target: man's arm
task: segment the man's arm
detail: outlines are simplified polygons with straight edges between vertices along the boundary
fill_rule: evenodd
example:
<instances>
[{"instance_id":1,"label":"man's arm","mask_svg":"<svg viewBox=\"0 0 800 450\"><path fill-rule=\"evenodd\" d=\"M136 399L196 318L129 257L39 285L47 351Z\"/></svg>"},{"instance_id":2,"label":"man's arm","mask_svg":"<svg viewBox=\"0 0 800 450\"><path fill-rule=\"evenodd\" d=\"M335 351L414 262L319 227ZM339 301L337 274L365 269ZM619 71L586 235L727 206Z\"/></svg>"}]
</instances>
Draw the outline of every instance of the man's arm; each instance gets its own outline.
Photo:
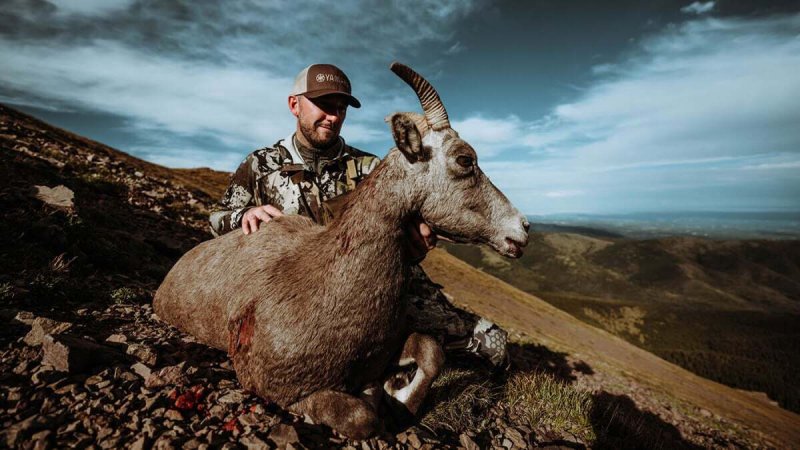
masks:
<instances>
[{"instance_id":1,"label":"man's arm","mask_svg":"<svg viewBox=\"0 0 800 450\"><path fill-rule=\"evenodd\" d=\"M232 175L230 183L221 200L213 209L209 218L212 235L217 236L227 233L241 226L243 216L247 211L255 206L255 179L257 174L254 170L254 156L250 153Z\"/></svg>"},{"instance_id":2,"label":"man's arm","mask_svg":"<svg viewBox=\"0 0 800 450\"><path fill-rule=\"evenodd\" d=\"M257 184L259 161L258 154L254 152L247 156L234 173L230 183L221 201L211 213L209 219L212 233L215 237L229 232L241 226L246 235L257 230L260 222L269 222L272 218L284 215L281 211L272 205L266 204L268 199L262 198L260 202L256 202L256 196L261 195L257 191ZM262 203L259 207L256 203Z\"/></svg>"}]
</instances>

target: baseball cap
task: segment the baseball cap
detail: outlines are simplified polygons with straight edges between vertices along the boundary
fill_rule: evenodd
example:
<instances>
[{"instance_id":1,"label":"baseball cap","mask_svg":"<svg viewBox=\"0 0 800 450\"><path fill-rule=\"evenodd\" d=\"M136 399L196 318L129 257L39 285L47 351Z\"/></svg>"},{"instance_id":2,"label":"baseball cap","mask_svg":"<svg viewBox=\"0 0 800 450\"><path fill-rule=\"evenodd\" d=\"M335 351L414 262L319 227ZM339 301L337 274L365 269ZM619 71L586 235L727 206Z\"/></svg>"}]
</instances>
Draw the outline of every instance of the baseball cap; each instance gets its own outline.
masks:
<instances>
[{"instance_id":1,"label":"baseball cap","mask_svg":"<svg viewBox=\"0 0 800 450\"><path fill-rule=\"evenodd\" d=\"M315 98L326 95L335 94L339 94L343 95L347 98L350 105L358 109L361 106L360 101L351 95L351 87L349 79L342 70L335 66L330 64L312 64L304 69L296 76L291 95L303 95L308 98Z\"/></svg>"}]
</instances>

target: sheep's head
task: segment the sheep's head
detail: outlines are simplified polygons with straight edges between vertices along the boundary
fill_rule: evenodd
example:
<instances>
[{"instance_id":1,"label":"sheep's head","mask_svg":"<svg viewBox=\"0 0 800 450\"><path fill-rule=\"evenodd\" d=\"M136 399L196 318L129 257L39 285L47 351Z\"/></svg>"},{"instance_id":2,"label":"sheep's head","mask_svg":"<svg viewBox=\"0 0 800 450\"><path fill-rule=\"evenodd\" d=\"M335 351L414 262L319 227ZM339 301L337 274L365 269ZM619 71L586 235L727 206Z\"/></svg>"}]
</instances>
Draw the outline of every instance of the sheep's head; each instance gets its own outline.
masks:
<instances>
[{"instance_id":1,"label":"sheep's head","mask_svg":"<svg viewBox=\"0 0 800 450\"><path fill-rule=\"evenodd\" d=\"M486 243L505 256L519 257L528 241L528 221L491 182L478 166L476 151L452 129L445 109L437 93L427 81L407 66L396 62L391 65L391 70L412 87L417 94L425 114L405 113L395 113L387 118L398 150L404 155L407 162L408 175L415 178L412 195L417 201L421 215L439 234L460 242Z\"/></svg>"}]
</instances>

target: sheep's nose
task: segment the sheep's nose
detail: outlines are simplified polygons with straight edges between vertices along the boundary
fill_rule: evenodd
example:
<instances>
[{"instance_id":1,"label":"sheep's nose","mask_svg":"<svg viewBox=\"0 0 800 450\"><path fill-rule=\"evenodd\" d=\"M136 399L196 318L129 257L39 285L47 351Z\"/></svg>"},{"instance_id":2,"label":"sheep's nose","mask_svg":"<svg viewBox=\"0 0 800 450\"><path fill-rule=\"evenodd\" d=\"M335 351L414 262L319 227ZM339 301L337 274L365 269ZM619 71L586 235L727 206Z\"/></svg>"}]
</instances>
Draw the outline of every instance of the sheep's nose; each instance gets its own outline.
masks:
<instances>
[{"instance_id":1,"label":"sheep's nose","mask_svg":"<svg viewBox=\"0 0 800 450\"><path fill-rule=\"evenodd\" d=\"M529 220L523 219L522 223L523 229L524 227L525 232L529 232L530 226Z\"/></svg>"}]
</instances>

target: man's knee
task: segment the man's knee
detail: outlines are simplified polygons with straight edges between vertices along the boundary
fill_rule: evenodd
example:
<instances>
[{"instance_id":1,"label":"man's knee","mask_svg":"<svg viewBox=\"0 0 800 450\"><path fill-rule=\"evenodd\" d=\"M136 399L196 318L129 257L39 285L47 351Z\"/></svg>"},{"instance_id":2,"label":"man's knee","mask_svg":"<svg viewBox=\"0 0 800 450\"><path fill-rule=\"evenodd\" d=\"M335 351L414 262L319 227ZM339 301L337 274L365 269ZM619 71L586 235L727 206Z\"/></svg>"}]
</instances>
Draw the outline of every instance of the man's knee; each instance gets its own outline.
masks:
<instances>
[{"instance_id":1,"label":"man's knee","mask_svg":"<svg viewBox=\"0 0 800 450\"><path fill-rule=\"evenodd\" d=\"M508 333L497 325L484 318L480 318L476 324L472 336L468 345L468 350L487 360L495 367L502 367L508 364L508 354L507 349Z\"/></svg>"}]
</instances>

